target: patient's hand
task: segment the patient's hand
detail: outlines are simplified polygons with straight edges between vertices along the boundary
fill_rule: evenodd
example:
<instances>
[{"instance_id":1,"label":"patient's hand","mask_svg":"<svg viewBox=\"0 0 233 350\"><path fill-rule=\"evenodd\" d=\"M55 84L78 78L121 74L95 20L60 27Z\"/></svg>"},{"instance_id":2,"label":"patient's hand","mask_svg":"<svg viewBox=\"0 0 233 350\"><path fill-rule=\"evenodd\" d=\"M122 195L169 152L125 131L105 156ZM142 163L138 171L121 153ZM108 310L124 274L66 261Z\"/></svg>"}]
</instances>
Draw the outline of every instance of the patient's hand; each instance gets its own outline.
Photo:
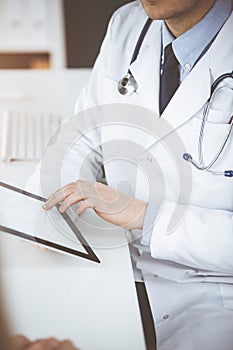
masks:
<instances>
[{"instance_id":1,"label":"patient's hand","mask_svg":"<svg viewBox=\"0 0 233 350\"><path fill-rule=\"evenodd\" d=\"M65 340L61 341L54 338L41 339L33 342L29 340L29 339L22 335L16 335L12 337L13 347L14 345L14 350L78 350L69 340Z\"/></svg>"},{"instance_id":2,"label":"patient's hand","mask_svg":"<svg viewBox=\"0 0 233 350\"><path fill-rule=\"evenodd\" d=\"M22 335L16 335L11 338L11 339L14 346L14 349L18 350L22 350L27 348L28 346L32 344L32 343L29 339Z\"/></svg>"}]
</instances>

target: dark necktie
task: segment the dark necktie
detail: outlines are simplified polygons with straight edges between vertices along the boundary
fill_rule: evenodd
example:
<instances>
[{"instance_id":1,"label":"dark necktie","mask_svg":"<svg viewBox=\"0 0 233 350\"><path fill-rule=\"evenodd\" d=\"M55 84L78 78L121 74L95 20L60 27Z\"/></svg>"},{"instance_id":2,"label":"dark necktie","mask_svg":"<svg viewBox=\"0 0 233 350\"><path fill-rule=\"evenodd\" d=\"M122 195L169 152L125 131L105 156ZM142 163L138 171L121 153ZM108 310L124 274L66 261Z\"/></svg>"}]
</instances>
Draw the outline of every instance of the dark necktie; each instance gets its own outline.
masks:
<instances>
[{"instance_id":1,"label":"dark necktie","mask_svg":"<svg viewBox=\"0 0 233 350\"><path fill-rule=\"evenodd\" d=\"M160 113L161 115L174 94L177 89L179 85L180 76L179 71L179 63L175 56L172 48L172 44L170 44L165 48L164 53L164 58L163 71L161 75L160 82Z\"/></svg>"}]
</instances>

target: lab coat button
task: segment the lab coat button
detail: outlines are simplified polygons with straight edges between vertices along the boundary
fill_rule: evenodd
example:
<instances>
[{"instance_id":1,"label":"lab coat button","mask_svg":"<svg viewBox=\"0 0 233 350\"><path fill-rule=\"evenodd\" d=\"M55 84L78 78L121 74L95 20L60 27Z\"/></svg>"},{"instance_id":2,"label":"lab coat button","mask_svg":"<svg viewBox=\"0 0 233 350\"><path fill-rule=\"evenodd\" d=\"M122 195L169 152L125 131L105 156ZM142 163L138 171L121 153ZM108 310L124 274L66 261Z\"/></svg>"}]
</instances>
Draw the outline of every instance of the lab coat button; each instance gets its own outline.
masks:
<instances>
[{"instance_id":1,"label":"lab coat button","mask_svg":"<svg viewBox=\"0 0 233 350\"><path fill-rule=\"evenodd\" d=\"M152 157L148 156L147 155L147 160L148 162L152 162Z\"/></svg>"},{"instance_id":2,"label":"lab coat button","mask_svg":"<svg viewBox=\"0 0 233 350\"><path fill-rule=\"evenodd\" d=\"M167 314L163 316L164 321L165 320L169 318L169 314L168 316Z\"/></svg>"},{"instance_id":3,"label":"lab coat button","mask_svg":"<svg viewBox=\"0 0 233 350\"><path fill-rule=\"evenodd\" d=\"M189 70L191 68L191 64L190 63L186 63L184 66L185 71L186 70Z\"/></svg>"}]
</instances>

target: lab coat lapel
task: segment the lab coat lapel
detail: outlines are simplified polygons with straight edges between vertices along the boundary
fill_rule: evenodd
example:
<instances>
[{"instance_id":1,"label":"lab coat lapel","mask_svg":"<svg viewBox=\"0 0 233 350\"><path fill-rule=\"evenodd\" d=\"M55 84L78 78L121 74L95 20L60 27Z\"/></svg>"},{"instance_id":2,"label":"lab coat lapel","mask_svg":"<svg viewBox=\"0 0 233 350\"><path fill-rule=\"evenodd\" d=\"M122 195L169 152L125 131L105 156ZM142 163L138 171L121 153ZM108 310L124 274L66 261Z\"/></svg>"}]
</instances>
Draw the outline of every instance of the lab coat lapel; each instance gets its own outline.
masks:
<instances>
[{"instance_id":1,"label":"lab coat lapel","mask_svg":"<svg viewBox=\"0 0 233 350\"><path fill-rule=\"evenodd\" d=\"M160 77L161 49L161 22L158 21L153 22L136 61L130 65L130 69L138 84L138 96L142 104L143 105L159 114L159 99ZM182 83L165 110L162 116L165 119L170 123L173 128L176 128L185 122L199 110L207 100L210 94L210 88L211 84L210 80L209 63L209 56L207 53L199 62L192 71ZM189 94L191 90L193 93Z\"/></svg>"},{"instance_id":2,"label":"lab coat lapel","mask_svg":"<svg viewBox=\"0 0 233 350\"><path fill-rule=\"evenodd\" d=\"M218 76L224 73L232 71L232 49L233 42L229 45L223 45L224 41L224 38L228 38L232 35L233 27L233 15L232 13L208 51L200 60L184 81L183 81L165 110L162 116L164 118L171 124L174 129L178 127L188 120L200 110L202 109L204 104L208 99L210 95L211 85Z\"/></svg>"},{"instance_id":3,"label":"lab coat lapel","mask_svg":"<svg viewBox=\"0 0 233 350\"><path fill-rule=\"evenodd\" d=\"M177 128L188 120L200 110L208 99L210 95L211 84L211 80L209 66L209 54L206 54L198 63L193 69L190 73L181 84L176 92L162 115L163 118L166 119L173 128Z\"/></svg>"},{"instance_id":4,"label":"lab coat lapel","mask_svg":"<svg viewBox=\"0 0 233 350\"><path fill-rule=\"evenodd\" d=\"M138 97L144 106L158 113L159 113L159 98L158 100L159 92L160 70L161 37L161 21L154 21L151 25L147 34L145 38L139 54L137 60L130 65L130 70L135 78L138 84L138 89L137 91Z\"/></svg>"}]
</instances>

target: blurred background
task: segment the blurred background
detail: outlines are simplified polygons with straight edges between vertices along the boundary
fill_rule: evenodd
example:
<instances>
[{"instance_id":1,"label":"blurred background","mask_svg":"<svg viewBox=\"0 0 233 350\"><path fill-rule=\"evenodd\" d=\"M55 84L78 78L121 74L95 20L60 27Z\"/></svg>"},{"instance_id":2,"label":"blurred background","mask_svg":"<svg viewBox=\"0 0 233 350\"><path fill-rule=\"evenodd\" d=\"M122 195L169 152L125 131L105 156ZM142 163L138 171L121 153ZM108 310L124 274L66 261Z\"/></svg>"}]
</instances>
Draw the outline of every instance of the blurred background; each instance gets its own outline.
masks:
<instances>
[{"instance_id":1,"label":"blurred background","mask_svg":"<svg viewBox=\"0 0 233 350\"><path fill-rule=\"evenodd\" d=\"M92 66L97 54L106 29L107 24L113 11L121 5L128 2L127 0L93 0L89 1L77 0L0 0L0 69L44 69L85 68Z\"/></svg>"},{"instance_id":2,"label":"blurred background","mask_svg":"<svg viewBox=\"0 0 233 350\"><path fill-rule=\"evenodd\" d=\"M26 159L28 155L16 154L19 147L26 150L32 146L24 144L28 138L24 134L25 129L30 134L39 135L34 130L42 128L49 129L43 122L55 115L62 119L73 113L75 102L84 85L88 82L93 64L98 54L101 43L105 34L108 22L113 12L122 5L131 1L127 0L92 0L88 1L80 0L0 0L0 159L19 158ZM40 115L44 116L39 121L36 128L32 123ZM20 140L11 144L18 136L21 131ZM6 156L7 151L14 154Z\"/></svg>"}]
</instances>

